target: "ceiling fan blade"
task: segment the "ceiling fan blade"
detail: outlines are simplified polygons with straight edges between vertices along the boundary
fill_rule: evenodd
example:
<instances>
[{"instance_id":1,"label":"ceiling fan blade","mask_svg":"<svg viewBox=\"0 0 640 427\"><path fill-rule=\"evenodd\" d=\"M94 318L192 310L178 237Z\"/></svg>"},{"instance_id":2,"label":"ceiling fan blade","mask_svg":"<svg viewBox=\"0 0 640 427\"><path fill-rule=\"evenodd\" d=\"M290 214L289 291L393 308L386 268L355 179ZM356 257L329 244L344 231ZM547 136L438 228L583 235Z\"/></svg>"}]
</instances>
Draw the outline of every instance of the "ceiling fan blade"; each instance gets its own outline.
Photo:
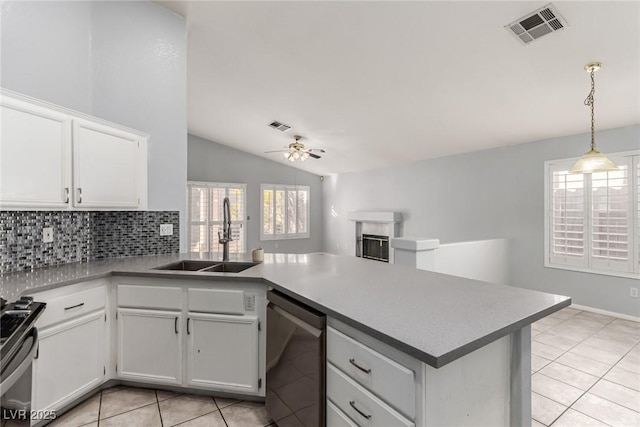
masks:
<instances>
[{"instance_id":1,"label":"ceiling fan blade","mask_svg":"<svg viewBox=\"0 0 640 427\"><path fill-rule=\"evenodd\" d=\"M309 152L315 151L317 152L323 153L327 152L323 149L313 148L306 150Z\"/></svg>"},{"instance_id":2,"label":"ceiling fan blade","mask_svg":"<svg viewBox=\"0 0 640 427\"><path fill-rule=\"evenodd\" d=\"M275 150L267 151L263 152L266 154L267 153L272 153L285 152L289 152L289 150L287 149L283 149L281 150Z\"/></svg>"},{"instance_id":3,"label":"ceiling fan blade","mask_svg":"<svg viewBox=\"0 0 640 427\"><path fill-rule=\"evenodd\" d=\"M320 159L321 157L321 156L314 154L310 152L308 152L309 156L315 159Z\"/></svg>"}]
</instances>

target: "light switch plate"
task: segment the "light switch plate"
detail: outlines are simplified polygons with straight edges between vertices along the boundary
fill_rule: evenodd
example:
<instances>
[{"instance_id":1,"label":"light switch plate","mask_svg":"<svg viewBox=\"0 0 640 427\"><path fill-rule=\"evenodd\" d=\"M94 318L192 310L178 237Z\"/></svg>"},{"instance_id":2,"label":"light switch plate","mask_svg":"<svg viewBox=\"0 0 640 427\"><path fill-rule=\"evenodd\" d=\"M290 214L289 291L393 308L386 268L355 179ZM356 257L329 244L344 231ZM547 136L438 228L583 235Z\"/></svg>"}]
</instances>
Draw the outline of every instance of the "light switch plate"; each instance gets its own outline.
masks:
<instances>
[{"instance_id":1,"label":"light switch plate","mask_svg":"<svg viewBox=\"0 0 640 427\"><path fill-rule=\"evenodd\" d=\"M45 243L52 243L54 239L53 238L53 228L51 227L45 227L43 228L42 237L42 241Z\"/></svg>"},{"instance_id":2,"label":"light switch plate","mask_svg":"<svg viewBox=\"0 0 640 427\"><path fill-rule=\"evenodd\" d=\"M160 227L160 236L168 236L173 235L173 224L161 224Z\"/></svg>"}]
</instances>

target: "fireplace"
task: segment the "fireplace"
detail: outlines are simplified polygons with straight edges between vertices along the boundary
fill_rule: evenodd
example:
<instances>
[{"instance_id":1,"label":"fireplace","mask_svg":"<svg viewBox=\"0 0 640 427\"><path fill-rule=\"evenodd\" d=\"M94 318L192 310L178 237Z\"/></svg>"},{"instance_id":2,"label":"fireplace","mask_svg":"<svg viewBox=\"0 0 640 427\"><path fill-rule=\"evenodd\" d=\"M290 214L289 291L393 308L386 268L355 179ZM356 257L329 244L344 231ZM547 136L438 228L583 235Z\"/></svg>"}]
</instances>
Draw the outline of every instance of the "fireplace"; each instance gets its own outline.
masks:
<instances>
[{"instance_id":1,"label":"fireplace","mask_svg":"<svg viewBox=\"0 0 640 427\"><path fill-rule=\"evenodd\" d=\"M355 243L353 250L353 255L361 257L394 264L394 250L390 245L390 240L400 235L400 224L402 220L402 214L399 212L385 211L356 211L354 212L348 212L348 218L353 224L350 241Z\"/></svg>"},{"instance_id":2,"label":"fireplace","mask_svg":"<svg viewBox=\"0 0 640 427\"><path fill-rule=\"evenodd\" d=\"M366 234L362 234L362 257L365 258L383 262L389 262L389 236Z\"/></svg>"}]
</instances>

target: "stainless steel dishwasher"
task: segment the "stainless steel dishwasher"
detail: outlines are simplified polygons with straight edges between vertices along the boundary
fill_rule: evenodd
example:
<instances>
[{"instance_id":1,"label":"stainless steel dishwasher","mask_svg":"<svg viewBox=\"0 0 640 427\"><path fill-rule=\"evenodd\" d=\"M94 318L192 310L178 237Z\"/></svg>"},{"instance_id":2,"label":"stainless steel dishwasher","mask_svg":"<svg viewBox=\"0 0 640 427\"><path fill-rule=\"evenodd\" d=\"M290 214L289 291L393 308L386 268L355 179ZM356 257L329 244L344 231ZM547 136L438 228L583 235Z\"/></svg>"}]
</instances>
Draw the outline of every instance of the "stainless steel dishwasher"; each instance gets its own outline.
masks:
<instances>
[{"instance_id":1,"label":"stainless steel dishwasher","mask_svg":"<svg viewBox=\"0 0 640 427\"><path fill-rule=\"evenodd\" d=\"M276 291L270 291L266 294L269 301L267 308L267 334L266 409L269 415L278 425L298 425L318 427L325 426L325 395L326 319L325 315L290 298Z\"/></svg>"}]
</instances>

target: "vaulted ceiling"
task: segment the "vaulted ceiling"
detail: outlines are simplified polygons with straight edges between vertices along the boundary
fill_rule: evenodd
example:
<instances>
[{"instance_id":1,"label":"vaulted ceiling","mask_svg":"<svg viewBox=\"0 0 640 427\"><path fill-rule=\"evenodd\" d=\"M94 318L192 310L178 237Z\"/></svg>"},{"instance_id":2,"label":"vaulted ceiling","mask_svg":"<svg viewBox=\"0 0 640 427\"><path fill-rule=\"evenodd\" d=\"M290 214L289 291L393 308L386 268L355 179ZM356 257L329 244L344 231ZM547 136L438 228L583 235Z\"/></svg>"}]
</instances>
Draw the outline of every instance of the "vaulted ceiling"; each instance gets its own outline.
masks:
<instances>
[{"instance_id":1,"label":"vaulted ceiling","mask_svg":"<svg viewBox=\"0 0 640 427\"><path fill-rule=\"evenodd\" d=\"M640 2L557 1L553 4L568 24L565 28L525 46L503 27L548 3L523 1L323 2L162 1L163 5L186 17L188 28L188 127L191 134L322 175L382 167L391 165L589 131L589 110L582 104L589 90L589 75L582 69L587 62L600 61L605 65L596 75L596 128L603 129L640 123ZM294 134L302 135L307 147L326 149L322 159L290 164L279 153L263 154L292 143ZM267 125L275 119L293 127L284 134Z\"/></svg>"}]
</instances>

